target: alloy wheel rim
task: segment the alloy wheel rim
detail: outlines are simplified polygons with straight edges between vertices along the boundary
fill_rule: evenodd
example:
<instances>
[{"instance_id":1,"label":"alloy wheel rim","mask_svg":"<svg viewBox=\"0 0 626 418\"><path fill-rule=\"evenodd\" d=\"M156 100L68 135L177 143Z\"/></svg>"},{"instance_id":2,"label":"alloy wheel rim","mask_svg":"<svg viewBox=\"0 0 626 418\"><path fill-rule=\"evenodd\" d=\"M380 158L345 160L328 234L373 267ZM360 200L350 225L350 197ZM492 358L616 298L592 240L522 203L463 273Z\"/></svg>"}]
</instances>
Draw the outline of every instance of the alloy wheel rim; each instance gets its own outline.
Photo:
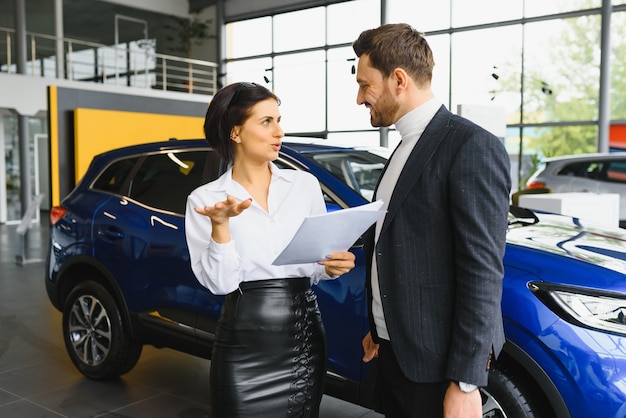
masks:
<instances>
[{"instance_id":1,"label":"alloy wheel rim","mask_svg":"<svg viewBox=\"0 0 626 418\"><path fill-rule=\"evenodd\" d=\"M479 390L481 391L483 414L483 418L508 418L502 407L496 400L489 392L482 388Z\"/></svg>"},{"instance_id":2,"label":"alloy wheel rim","mask_svg":"<svg viewBox=\"0 0 626 418\"><path fill-rule=\"evenodd\" d=\"M72 307L69 319L68 328L68 335L69 341L77 357L85 364L91 366L98 366L106 359L110 349L111 343L111 322L106 310L100 301L96 298L90 295L83 295L78 298Z\"/></svg>"}]
</instances>

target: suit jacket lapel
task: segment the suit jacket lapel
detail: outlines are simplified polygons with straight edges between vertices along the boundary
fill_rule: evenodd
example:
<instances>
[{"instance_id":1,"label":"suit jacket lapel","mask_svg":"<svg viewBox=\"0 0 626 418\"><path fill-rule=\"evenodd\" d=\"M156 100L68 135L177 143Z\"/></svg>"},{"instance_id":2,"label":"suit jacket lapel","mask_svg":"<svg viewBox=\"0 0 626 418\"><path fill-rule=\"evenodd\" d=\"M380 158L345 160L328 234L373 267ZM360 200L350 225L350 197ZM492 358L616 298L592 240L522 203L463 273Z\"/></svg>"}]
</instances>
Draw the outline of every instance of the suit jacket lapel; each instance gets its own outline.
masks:
<instances>
[{"instance_id":1,"label":"suit jacket lapel","mask_svg":"<svg viewBox=\"0 0 626 418\"><path fill-rule=\"evenodd\" d=\"M382 235L401 207L403 202L406 198L414 183L418 181L424 169L440 145L448 134L450 129L448 123L451 113L442 105L433 118L429 123L411 152L401 172L393 192L380 234Z\"/></svg>"}]
</instances>

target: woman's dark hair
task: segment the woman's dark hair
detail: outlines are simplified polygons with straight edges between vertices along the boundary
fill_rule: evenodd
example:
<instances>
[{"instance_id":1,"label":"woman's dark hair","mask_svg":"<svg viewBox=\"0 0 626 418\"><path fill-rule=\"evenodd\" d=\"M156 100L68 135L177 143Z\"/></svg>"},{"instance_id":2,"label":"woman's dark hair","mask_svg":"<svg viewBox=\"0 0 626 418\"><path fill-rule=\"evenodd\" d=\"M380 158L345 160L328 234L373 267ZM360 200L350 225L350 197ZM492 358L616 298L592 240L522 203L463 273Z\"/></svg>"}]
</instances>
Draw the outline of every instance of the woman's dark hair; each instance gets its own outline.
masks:
<instances>
[{"instance_id":1,"label":"woman's dark hair","mask_svg":"<svg viewBox=\"0 0 626 418\"><path fill-rule=\"evenodd\" d=\"M250 109L259 102L269 99L274 99L280 104L279 98L267 88L259 84L247 82L238 82L226 86L217 92L210 103L206 114L204 126L205 138L225 162L229 164L234 161L234 143L231 138L231 132L234 126L242 125L250 115Z\"/></svg>"},{"instance_id":2,"label":"woman's dark hair","mask_svg":"<svg viewBox=\"0 0 626 418\"><path fill-rule=\"evenodd\" d=\"M384 78L389 77L395 68L403 68L420 87L431 83L434 61L432 52L423 34L407 24L387 24L362 32L359 37L353 44L353 49L358 58L364 54L368 55L372 67L381 72Z\"/></svg>"}]
</instances>

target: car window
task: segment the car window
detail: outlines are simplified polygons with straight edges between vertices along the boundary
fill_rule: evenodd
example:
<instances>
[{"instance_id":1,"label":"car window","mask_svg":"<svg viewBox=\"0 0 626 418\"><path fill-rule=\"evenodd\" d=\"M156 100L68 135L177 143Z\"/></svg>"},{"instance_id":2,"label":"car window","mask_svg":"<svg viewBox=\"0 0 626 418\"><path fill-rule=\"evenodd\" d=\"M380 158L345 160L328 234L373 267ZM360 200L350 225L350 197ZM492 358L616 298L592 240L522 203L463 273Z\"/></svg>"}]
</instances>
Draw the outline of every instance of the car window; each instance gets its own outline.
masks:
<instances>
[{"instance_id":1,"label":"car window","mask_svg":"<svg viewBox=\"0 0 626 418\"><path fill-rule=\"evenodd\" d=\"M574 176L594 180L608 182L615 182L626 183L626 160L622 161L602 161L580 162L569 164L563 167L557 174L560 175Z\"/></svg>"},{"instance_id":2,"label":"car window","mask_svg":"<svg viewBox=\"0 0 626 418\"><path fill-rule=\"evenodd\" d=\"M576 163L572 163L566 165L556 174L562 176L569 176L586 177L586 175L588 164L587 162L580 162Z\"/></svg>"},{"instance_id":3,"label":"car window","mask_svg":"<svg viewBox=\"0 0 626 418\"><path fill-rule=\"evenodd\" d=\"M307 154L308 157L312 158L321 166L327 170L340 180L360 194L370 202L373 196L374 190L384 167L386 160L384 157L365 151L356 150L351 152L324 152Z\"/></svg>"},{"instance_id":4,"label":"car window","mask_svg":"<svg viewBox=\"0 0 626 418\"><path fill-rule=\"evenodd\" d=\"M622 161L612 161L608 163L608 167L606 173L606 180L612 182L626 183L626 160Z\"/></svg>"},{"instance_id":5,"label":"car window","mask_svg":"<svg viewBox=\"0 0 626 418\"><path fill-rule=\"evenodd\" d=\"M600 161L584 161L582 162L578 162L565 165L557 174L563 176L572 176L591 179L597 180L601 178L603 174L605 168L605 164Z\"/></svg>"},{"instance_id":6,"label":"car window","mask_svg":"<svg viewBox=\"0 0 626 418\"><path fill-rule=\"evenodd\" d=\"M128 197L140 203L162 210L180 214L184 214L187 197L191 191L203 183L217 178L219 171L219 159L213 151L203 150L201 151L172 152L148 155L135 175L129 188Z\"/></svg>"},{"instance_id":7,"label":"car window","mask_svg":"<svg viewBox=\"0 0 626 418\"><path fill-rule=\"evenodd\" d=\"M338 200L331 196L324 185L320 183L325 203L327 207L327 211L331 211L341 209L342 207ZM278 159L273 162L278 168L283 169L296 169L292 165L288 164L284 161Z\"/></svg>"},{"instance_id":8,"label":"car window","mask_svg":"<svg viewBox=\"0 0 626 418\"><path fill-rule=\"evenodd\" d=\"M140 158L135 156L134 158L128 158L114 162L105 169L99 176L93 184L92 188L97 190L119 194L125 194L121 189L132 169Z\"/></svg>"}]
</instances>

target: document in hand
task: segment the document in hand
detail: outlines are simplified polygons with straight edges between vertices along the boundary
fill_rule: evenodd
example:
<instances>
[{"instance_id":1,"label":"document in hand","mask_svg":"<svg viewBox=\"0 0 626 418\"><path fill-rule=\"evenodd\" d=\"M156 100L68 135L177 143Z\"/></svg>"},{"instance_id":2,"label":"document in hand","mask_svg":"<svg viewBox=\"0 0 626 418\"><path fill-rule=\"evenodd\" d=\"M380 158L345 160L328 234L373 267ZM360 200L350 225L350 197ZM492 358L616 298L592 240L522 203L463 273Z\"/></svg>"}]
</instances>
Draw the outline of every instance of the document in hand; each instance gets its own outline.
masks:
<instances>
[{"instance_id":1,"label":"document in hand","mask_svg":"<svg viewBox=\"0 0 626 418\"><path fill-rule=\"evenodd\" d=\"M369 227L386 213L381 209L383 202L379 200L368 204L309 217L305 219L288 245L274 261L272 265L281 265L301 263L311 263L325 259L328 254L335 252L348 250Z\"/></svg>"}]
</instances>

